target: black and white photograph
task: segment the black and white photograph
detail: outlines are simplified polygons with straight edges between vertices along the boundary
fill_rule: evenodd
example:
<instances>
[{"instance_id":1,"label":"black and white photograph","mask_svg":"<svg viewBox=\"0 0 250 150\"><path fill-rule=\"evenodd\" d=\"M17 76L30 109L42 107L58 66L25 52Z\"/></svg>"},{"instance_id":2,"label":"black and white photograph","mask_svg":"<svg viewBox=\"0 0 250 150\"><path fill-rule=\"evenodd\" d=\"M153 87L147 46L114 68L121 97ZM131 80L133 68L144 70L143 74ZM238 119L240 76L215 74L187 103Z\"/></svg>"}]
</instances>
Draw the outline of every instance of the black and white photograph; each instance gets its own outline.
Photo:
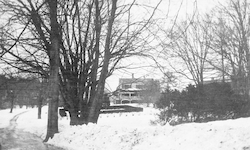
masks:
<instances>
[{"instance_id":1,"label":"black and white photograph","mask_svg":"<svg viewBox=\"0 0 250 150\"><path fill-rule=\"evenodd\" d=\"M0 0L0 150L250 150L250 0Z\"/></svg>"}]
</instances>

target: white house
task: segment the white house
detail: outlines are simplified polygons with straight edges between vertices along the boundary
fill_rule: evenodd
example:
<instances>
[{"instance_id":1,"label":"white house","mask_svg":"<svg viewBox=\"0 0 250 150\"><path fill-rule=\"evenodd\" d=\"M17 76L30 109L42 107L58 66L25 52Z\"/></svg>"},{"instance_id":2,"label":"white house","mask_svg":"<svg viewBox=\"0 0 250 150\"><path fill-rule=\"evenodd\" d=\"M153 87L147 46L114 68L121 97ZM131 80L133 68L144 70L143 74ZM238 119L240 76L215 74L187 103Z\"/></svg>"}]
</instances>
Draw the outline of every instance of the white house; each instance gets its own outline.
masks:
<instances>
[{"instance_id":1,"label":"white house","mask_svg":"<svg viewBox=\"0 0 250 150\"><path fill-rule=\"evenodd\" d=\"M143 101L142 95L141 95L143 90L145 90L145 83L149 82L154 80L151 78L146 78L142 79L131 77L133 78L120 78L119 81L119 85L117 88L117 95L118 97L116 101L115 100L115 104L119 104L134 103L142 103Z\"/></svg>"}]
</instances>

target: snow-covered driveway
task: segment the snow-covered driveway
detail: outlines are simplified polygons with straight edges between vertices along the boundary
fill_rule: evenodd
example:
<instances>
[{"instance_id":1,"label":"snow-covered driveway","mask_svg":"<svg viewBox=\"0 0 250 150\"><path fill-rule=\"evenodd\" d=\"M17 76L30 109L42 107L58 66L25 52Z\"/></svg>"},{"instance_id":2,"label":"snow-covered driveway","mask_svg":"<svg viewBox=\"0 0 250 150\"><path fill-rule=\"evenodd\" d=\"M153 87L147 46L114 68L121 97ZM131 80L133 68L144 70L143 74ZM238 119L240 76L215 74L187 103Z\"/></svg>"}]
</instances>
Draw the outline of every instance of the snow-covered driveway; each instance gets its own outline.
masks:
<instances>
[{"instance_id":1,"label":"snow-covered driveway","mask_svg":"<svg viewBox=\"0 0 250 150\"><path fill-rule=\"evenodd\" d=\"M0 137L1 149L4 150L61 150L63 149L59 148L43 143L41 138L36 135L16 128L17 126L17 120L19 117L20 116L28 111L27 109L26 111L24 111L15 115L14 117L9 120L9 124L7 128L0 128ZM6 121L8 120L3 120Z\"/></svg>"}]
</instances>

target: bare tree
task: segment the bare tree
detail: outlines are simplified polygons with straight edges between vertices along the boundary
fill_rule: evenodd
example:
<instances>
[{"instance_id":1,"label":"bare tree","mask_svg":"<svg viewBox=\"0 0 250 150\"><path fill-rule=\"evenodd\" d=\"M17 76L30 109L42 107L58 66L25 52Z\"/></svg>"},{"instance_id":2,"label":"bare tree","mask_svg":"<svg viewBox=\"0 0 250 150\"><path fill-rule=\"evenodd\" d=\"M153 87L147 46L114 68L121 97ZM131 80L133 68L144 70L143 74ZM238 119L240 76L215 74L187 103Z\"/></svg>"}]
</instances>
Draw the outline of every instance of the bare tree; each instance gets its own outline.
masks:
<instances>
[{"instance_id":1,"label":"bare tree","mask_svg":"<svg viewBox=\"0 0 250 150\"><path fill-rule=\"evenodd\" d=\"M209 32L211 32L209 20L209 18L202 19L202 17L197 15L196 19L192 20L189 25L185 22L184 22L179 25L177 25L175 30L171 34L170 41L171 39L170 44L167 44L168 49L171 49L171 52L170 52L166 50L166 56L170 56L174 58L176 60L181 60L180 62L183 64L181 69L178 68L172 64L172 68L178 73L184 76L193 81L197 85L202 85L204 81L204 75L208 69L208 65L206 61L210 47L211 37Z\"/></svg>"},{"instance_id":2,"label":"bare tree","mask_svg":"<svg viewBox=\"0 0 250 150\"><path fill-rule=\"evenodd\" d=\"M245 0L241 1L239 0L233 1L235 0L230 0L226 5L222 5L218 7L215 11L218 17L214 17L213 42L211 48L215 55L219 56L222 60L216 59L207 61L211 64L217 69L221 71L224 75L229 76L232 81L233 88L239 93L246 95L249 95L249 69L250 71L249 64L250 64L249 59L249 3Z\"/></svg>"},{"instance_id":3,"label":"bare tree","mask_svg":"<svg viewBox=\"0 0 250 150\"><path fill-rule=\"evenodd\" d=\"M49 56L50 71L49 78L50 86L49 101L48 120L47 129L47 133L46 137L44 141L47 142L49 138L53 138L54 134L59 132L58 129L58 112L59 92L59 66L60 68L59 59L60 41L59 36L60 38L59 29L59 25L57 19L58 14L57 13L57 4L58 6L57 0L52 1L48 0L46 0L49 9L49 13L50 25L51 29L49 33L50 33L50 44L48 48Z\"/></svg>"},{"instance_id":4,"label":"bare tree","mask_svg":"<svg viewBox=\"0 0 250 150\"><path fill-rule=\"evenodd\" d=\"M46 139L53 137L54 133L58 132L57 121L57 113L59 88L60 92L65 108L69 111L71 120L69 124L74 125L92 122L96 123L100 112L106 78L111 75L121 60L126 57L142 54L147 41L143 33L147 31L153 20L152 19L157 8L161 1L152 10L148 17L143 18L139 20L132 20L130 14L131 9L138 6L134 0L132 3L117 3L117 1L101 1L97 0L77 1L44 1L38 0L34 1L28 0L9 1L5 0L0 1L2 13L7 13L6 25L4 29L5 35L1 47L6 53L2 61L13 67L26 72L39 74L49 79L50 87L50 93L48 129Z\"/></svg>"}]
</instances>

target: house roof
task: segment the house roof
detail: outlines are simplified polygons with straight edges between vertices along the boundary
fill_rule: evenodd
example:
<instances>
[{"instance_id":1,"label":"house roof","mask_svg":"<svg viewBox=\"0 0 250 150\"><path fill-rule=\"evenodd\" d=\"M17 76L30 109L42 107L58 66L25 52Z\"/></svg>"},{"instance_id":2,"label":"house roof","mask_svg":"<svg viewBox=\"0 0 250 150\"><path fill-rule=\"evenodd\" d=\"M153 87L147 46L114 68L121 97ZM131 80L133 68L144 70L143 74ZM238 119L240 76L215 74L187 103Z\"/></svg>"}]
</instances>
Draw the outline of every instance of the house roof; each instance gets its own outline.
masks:
<instances>
[{"instance_id":1,"label":"house roof","mask_svg":"<svg viewBox=\"0 0 250 150\"><path fill-rule=\"evenodd\" d=\"M150 80L154 80L151 78L143 78L145 79L137 78L120 78L119 81L120 86L122 84L132 83L145 82Z\"/></svg>"},{"instance_id":2,"label":"house roof","mask_svg":"<svg viewBox=\"0 0 250 150\"><path fill-rule=\"evenodd\" d=\"M138 83L136 84L141 83L142 84L147 82L151 80L153 80L153 78L120 78L119 80L119 84L117 88L118 89L122 89L122 87L121 86L125 84L127 84ZM136 91L140 90L142 89L134 88L130 88L125 90Z\"/></svg>"}]
</instances>

